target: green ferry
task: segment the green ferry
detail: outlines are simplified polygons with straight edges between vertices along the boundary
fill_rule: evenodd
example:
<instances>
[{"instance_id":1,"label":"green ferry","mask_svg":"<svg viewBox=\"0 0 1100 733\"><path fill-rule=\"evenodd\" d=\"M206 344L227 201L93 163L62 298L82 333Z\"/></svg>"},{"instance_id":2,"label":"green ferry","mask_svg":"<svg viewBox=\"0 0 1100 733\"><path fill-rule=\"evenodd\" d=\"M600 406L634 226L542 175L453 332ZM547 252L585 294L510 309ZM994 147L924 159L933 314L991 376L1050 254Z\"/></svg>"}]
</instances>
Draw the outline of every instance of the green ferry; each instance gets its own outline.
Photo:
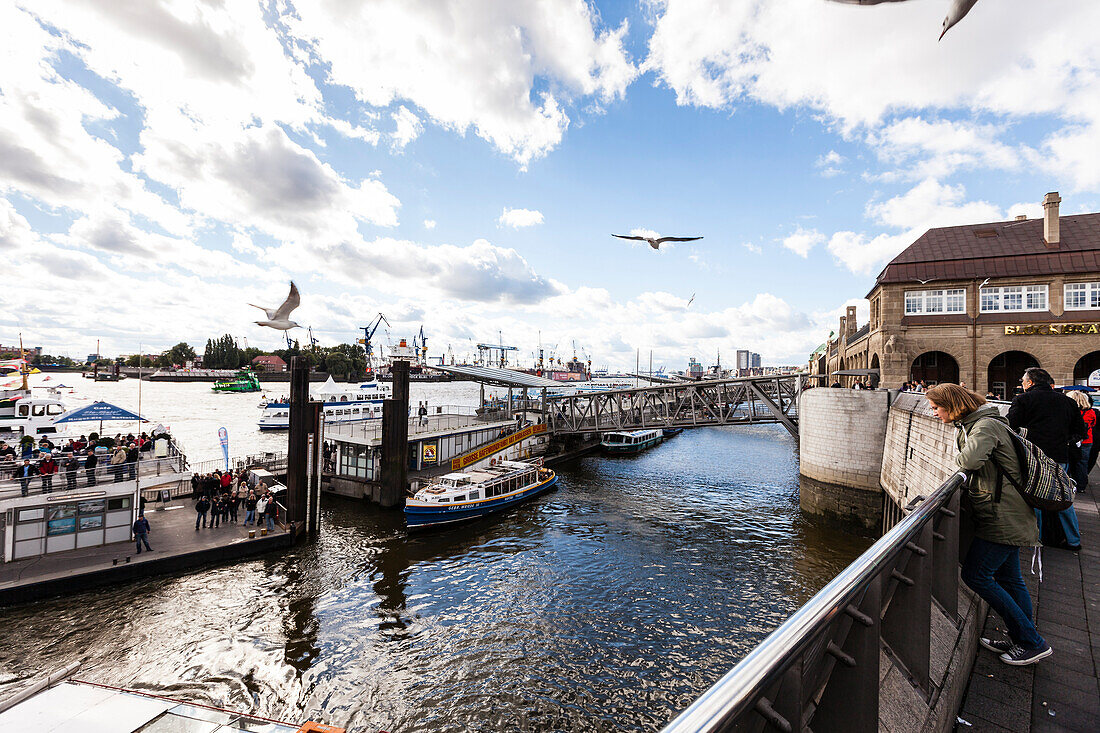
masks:
<instances>
[{"instance_id":1,"label":"green ferry","mask_svg":"<svg viewBox=\"0 0 1100 733\"><path fill-rule=\"evenodd\" d=\"M604 434L600 445L605 452L617 454L638 453L660 443L663 438L663 431L659 429L650 429L619 432L611 432Z\"/></svg>"},{"instance_id":2,"label":"green ferry","mask_svg":"<svg viewBox=\"0 0 1100 733\"><path fill-rule=\"evenodd\" d=\"M251 392L262 391L263 388L254 372L248 369L243 369L238 372L236 376L230 379L216 381L213 385L212 389L216 392Z\"/></svg>"}]
</instances>

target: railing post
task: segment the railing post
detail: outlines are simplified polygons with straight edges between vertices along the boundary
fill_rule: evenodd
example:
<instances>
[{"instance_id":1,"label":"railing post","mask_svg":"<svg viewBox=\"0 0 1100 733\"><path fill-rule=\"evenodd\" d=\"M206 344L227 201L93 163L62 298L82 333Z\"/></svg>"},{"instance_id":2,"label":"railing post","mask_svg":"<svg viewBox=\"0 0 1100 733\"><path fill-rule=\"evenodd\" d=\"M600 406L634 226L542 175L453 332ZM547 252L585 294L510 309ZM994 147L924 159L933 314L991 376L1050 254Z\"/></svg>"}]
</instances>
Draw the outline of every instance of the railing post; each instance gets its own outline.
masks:
<instances>
[{"instance_id":1,"label":"railing post","mask_svg":"<svg viewBox=\"0 0 1100 733\"><path fill-rule=\"evenodd\" d=\"M952 620L958 625L958 600L960 517L959 518L961 492L966 489L957 490L945 505L946 512L941 510L934 521L935 526L933 531L932 550L933 596Z\"/></svg>"},{"instance_id":2,"label":"railing post","mask_svg":"<svg viewBox=\"0 0 1100 733\"><path fill-rule=\"evenodd\" d=\"M855 661L855 665L850 667L838 662L834 667L812 719L811 727L818 731L849 731L853 733L876 733L879 729L879 692L882 573L870 581L859 605L850 605L845 612L851 618L851 627L841 649Z\"/></svg>"},{"instance_id":3,"label":"railing post","mask_svg":"<svg viewBox=\"0 0 1100 733\"><path fill-rule=\"evenodd\" d=\"M916 539L910 544L914 547L902 551L887 583L895 588L887 601L887 609L882 621L882 638L906 672L911 682L925 693L926 697L929 693L932 578L930 553L933 537L933 524L931 519L925 523Z\"/></svg>"}]
</instances>

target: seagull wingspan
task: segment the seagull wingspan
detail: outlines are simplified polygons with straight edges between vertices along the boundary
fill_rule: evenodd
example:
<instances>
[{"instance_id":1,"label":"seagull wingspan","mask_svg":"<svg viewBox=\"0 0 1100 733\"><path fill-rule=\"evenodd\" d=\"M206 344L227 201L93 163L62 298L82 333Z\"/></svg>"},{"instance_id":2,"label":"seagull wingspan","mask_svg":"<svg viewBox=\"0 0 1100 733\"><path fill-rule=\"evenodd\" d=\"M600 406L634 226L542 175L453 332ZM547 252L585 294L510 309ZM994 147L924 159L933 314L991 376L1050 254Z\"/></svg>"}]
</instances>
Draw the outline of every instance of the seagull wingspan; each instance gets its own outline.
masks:
<instances>
[{"instance_id":1,"label":"seagull wingspan","mask_svg":"<svg viewBox=\"0 0 1100 733\"><path fill-rule=\"evenodd\" d=\"M287 320L291 312L300 305L300 294L293 280L290 284L290 291L288 297L270 317L270 320Z\"/></svg>"},{"instance_id":2,"label":"seagull wingspan","mask_svg":"<svg viewBox=\"0 0 1100 733\"><path fill-rule=\"evenodd\" d=\"M647 238L639 236L625 235L620 235L614 234L611 236L619 238L630 240L645 241L649 241Z\"/></svg>"},{"instance_id":3,"label":"seagull wingspan","mask_svg":"<svg viewBox=\"0 0 1100 733\"><path fill-rule=\"evenodd\" d=\"M276 311L269 309L265 307L249 303L250 307L255 307L265 312L266 315L269 320L274 320Z\"/></svg>"},{"instance_id":4,"label":"seagull wingspan","mask_svg":"<svg viewBox=\"0 0 1100 733\"><path fill-rule=\"evenodd\" d=\"M667 236L655 240L658 244L670 241L675 242L682 242L699 240L704 237L677 237Z\"/></svg>"}]
</instances>

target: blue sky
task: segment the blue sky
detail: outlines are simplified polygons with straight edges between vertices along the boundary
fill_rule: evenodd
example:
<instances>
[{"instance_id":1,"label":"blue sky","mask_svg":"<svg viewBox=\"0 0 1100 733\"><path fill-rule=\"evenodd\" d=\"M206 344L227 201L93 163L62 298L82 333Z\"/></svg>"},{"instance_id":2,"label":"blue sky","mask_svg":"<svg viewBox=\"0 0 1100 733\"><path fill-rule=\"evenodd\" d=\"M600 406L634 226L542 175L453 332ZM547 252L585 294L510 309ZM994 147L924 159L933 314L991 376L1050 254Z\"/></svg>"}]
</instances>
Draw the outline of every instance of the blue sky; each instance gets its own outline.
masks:
<instances>
[{"instance_id":1,"label":"blue sky","mask_svg":"<svg viewBox=\"0 0 1100 733\"><path fill-rule=\"evenodd\" d=\"M273 349L280 335L252 324L259 314L246 303L277 304L294 278L304 298L296 317L327 343L346 341L379 310L393 324L383 342L411 336L423 325L434 356L449 346L460 359L478 341L504 339L528 359L539 341L569 357L574 340L597 366L632 367L636 348L671 368L749 347L771 364L800 363L834 326L845 305L862 301L883 264L929 227L1038 215L1045 191L1061 191L1064 212L1100 211L1100 53L1091 30L1100 27L1100 4L1078 0L986 0L938 42L946 0L854 7L822 0L646 0L642 2L495 2L491 0L378 0L374 2L43 2L0 8L0 255L8 266L0 298L0 343L22 336L53 353L86 354L100 338L104 353L127 353L230 334ZM705 238L653 252L609 235L645 231Z\"/></svg>"}]
</instances>

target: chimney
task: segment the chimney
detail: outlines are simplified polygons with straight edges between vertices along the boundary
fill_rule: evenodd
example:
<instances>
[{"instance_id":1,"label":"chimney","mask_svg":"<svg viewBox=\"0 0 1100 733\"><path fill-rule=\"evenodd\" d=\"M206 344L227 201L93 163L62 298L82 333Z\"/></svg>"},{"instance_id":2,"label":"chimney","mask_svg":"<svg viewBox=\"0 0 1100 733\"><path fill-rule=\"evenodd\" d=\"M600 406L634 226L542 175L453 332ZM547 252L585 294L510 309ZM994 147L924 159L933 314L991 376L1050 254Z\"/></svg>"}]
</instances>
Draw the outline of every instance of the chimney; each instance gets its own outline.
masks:
<instances>
[{"instance_id":1,"label":"chimney","mask_svg":"<svg viewBox=\"0 0 1100 733\"><path fill-rule=\"evenodd\" d=\"M1026 221L1027 219L1027 215L1025 214L1020 214L1015 216L1015 221Z\"/></svg>"},{"instance_id":2,"label":"chimney","mask_svg":"<svg viewBox=\"0 0 1100 733\"><path fill-rule=\"evenodd\" d=\"M1044 240L1048 248L1058 249L1060 241L1059 216L1059 205L1061 201L1058 192L1051 192L1046 194L1043 202L1044 214Z\"/></svg>"}]
</instances>

